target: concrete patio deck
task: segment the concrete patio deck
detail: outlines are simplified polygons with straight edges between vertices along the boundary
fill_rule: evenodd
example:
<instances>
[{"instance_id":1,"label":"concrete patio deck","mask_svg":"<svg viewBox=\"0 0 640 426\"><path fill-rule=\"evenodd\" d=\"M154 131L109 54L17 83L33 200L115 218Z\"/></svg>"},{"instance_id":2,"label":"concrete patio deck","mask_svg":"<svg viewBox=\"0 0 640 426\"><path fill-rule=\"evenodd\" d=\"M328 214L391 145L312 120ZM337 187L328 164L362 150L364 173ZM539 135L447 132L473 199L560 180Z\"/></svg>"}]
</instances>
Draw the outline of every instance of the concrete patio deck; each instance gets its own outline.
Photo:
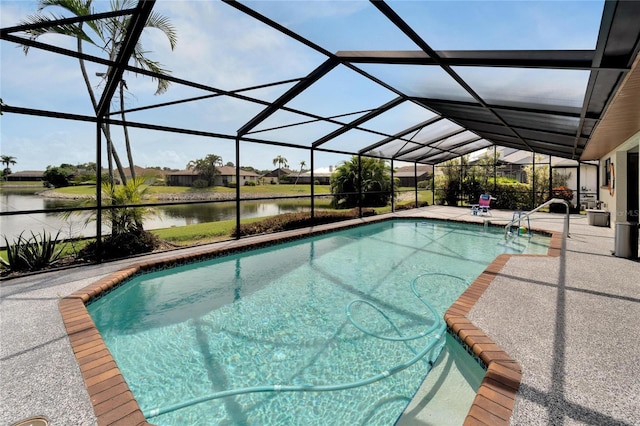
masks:
<instances>
[{"instance_id":1,"label":"concrete patio deck","mask_svg":"<svg viewBox=\"0 0 640 426\"><path fill-rule=\"evenodd\" d=\"M511 421L513 425L559 424L640 425L640 365L638 354L640 343L640 263L610 255L614 245L614 229L586 225L586 217L577 215L571 217L570 237L559 257L510 257L467 316L521 365L523 375ZM0 282L0 424L8 425L31 416L44 415L55 425L92 425L98 422L58 307L60 299L126 266L147 260L175 257L177 252L173 251L134 259L12 279ZM400 212L393 215L453 220L505 222L511 218L513 212L492 210L492 217L470 215L468 209L431 206L426 208ZM532 217L532 226L553 231L563 230L563 216L537 213ZM198 253L210 249L206 246L179 250L180 255ZM238 242L216 243L229 248ZM266 240L271 236L261 236L252 240ZM418 416L414 424L425 424Z\"/></svg>"}]
</instances>

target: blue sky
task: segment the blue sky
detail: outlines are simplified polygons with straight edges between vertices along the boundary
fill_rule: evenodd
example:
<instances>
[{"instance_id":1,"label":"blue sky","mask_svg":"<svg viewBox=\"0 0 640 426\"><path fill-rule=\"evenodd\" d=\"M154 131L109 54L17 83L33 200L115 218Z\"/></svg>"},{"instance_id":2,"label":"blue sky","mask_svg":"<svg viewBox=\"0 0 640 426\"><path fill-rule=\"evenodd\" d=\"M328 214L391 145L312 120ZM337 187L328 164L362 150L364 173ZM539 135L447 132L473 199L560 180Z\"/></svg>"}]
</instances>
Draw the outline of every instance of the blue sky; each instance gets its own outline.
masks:
<instances>
[{"instance_id":1,"label":"blue sky","mask_svg":"<svg viewBox=\"0 0 640 426\"><path fill-rule=\"evenodd\" d=\"M305 76L325 60L324 56L222 3L210 1L159 1L155 10L169 17L178 34L178 45L173 52L160 32L147 29L142 40L150 56L159 61L176 76L228 91ZM602 1L392 1L388 2L435 50L514 49L594 49L602 10ZM332 52L340 50L417 50L416 46L386 20L379 11L364 1L259 1L246 4ZM8 105L89 115L92 111L76 60L33 49L26 55L12 43L1 41L0 95ZM95 162L95 128L93 124L4 114L0 119L0 153L18 158L13 170L42 170L49 164ZM533 72L529 70L504 69L496 78L495 70L465 68L458 71L466 78L476 80L487 97L507 92L516 99L538 99L565 104L581 104L580 94L588 76L586 72ZM320 115L345 114L375 108L396 97L394 93L340 66L288 105ZM128 119L232 135L264 107L221 96L205 101L129 114ZM235 163L234 141L131 129L136 165L184 168L189 161L213 153ZM438 90L450 90L451 82L435 68L428 70L393 67L363 66L367 71L413 94L438 95ZM129 91L125 98L127 109L201 95L202 91L174 84L166 94L154 97L155 83L143 76L125 75ZM272 159L279 154L287 158L293 169L302 161L311 164L306 150L242 143L240 164L263 169L273 168ZM303 146L337 127L327 122L256 133L255 137L289 142ZM406 105L402 112L377 119L374 130L393 133L429 117L427 111ZM36 1L1 1L1 27L14 26L37 9ZM372 143L381 138L354 130L333 145L353 146ZM273 115L255 130L304 121L304 117L284 112ZM264 100L273 100L292 85L288 84L245 94ZM346 156L316 153L315 167L339 164ZM41 39L74 50L74 41L61 35ZM89 64L89 75L105 71L99 65ZM108 10L108 1L95 1L97 11ZM545 86L522 85L522 81L545 81ZM91 82L100 92L99 78ZM342 119L348 122L358 115Z\"/></svg>"}]
</instances>

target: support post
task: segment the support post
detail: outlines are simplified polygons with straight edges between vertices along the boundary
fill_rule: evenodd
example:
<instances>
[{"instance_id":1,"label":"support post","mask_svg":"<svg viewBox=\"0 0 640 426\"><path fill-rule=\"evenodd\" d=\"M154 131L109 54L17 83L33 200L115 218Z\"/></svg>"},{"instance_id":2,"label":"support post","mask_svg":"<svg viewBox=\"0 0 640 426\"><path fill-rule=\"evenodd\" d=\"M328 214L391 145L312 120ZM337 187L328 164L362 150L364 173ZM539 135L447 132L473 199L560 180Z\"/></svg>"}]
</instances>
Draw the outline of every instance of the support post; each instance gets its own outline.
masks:
<instances>
[{"instance_id":1,"label":"support post","mask_svg":"<svg viewBox=\"0 0 640 426\"><path fill-rule=\"evenodd\" d=\"M96 252L97 254L96 259L97 263L102 263L102 256L103 246L102 241L102 217L103 213L102 204L102 194L101 190L102 186L102 161L101 157L102 153L102 129L103 121L102 117L97 117L96 128L96 209Z\"/></svg>"},{"instance_id":2,"label":"support post","mask_svg":"<svg viewBox=\"0 0 640 426\"><path fill-rule=\"evenodd\" d=\"M314 148L312 147L310 151L310 165L311 171L310 176L311 192L311 210L310 215L312 224L314 223L315 213L315 186L314 163Z\"/></svg>"},{"instance_id":3,"label":"support post","mask_svg":"<svg viewBox=\"0 0 640 426\"><path fill-rule=\"evenodd\" d=\"M532 177L533 175L532 184L532 203L530 207L531 209L535 208L537 202L536 195L536 175L535 152L532 152Z\"/></svg>"},{"instance_id":4,"label":"support post","mask_svg":"<svg viewBox=\"0 0 640 426\"><path fill-rule=\"evenodd\" d=\"M392 157L391 162L391 211L393 214L395 205L394 195L395 191L394 182L394 161Z\"/></svg>"},{"instance_id":5,"label":"support post","mask_svg":"<svg viewBox=\"0 0 640 426\"><path fill-rule=\"evenodd\" d=\"M414 162L414 183L415 205L416 209L418 206L418 202L419 196L418 191L417 172L417 163Z\"/></svg>"},{"instance_id":6,"label":"support post","mask_svg":"<svg viewBox=\"0 0 640 426\"><path fill-rule=\"evenodd\" d=\"M240 138L238 135L236 138L236 192L236 240L240 239L241 214L240 205L240 143Z\"/></svg>"},{"instance_id":7,"label":"support post","mask_svg":"<svg viewBox=\"0 0 640 426\"><path fill-rule=\"evenodd\" d=\"M432 205L435 205L435 190L436 192L435 183L435 165L432 165Z\"/></svg>"},{"instance_id":8,"label":"support post","mask_svg":"<svg viewBox=\"0 0 640 426\"><path fill-rule=\"evenodd\" d=\"M362 219L362 169L361 156L362 155L358 154L358 217Z\"/></svg>"},{"instance_id":9,"label":"support post","mask_svg":"<svg viewBox=\"0 0 640 426\"><path fill-rule=\"evenodd\" d=\"M495 194L497 190L497 147L498 146L494 145L494 152L493 171L493 194Z\"/></svg>"}]
</instances>

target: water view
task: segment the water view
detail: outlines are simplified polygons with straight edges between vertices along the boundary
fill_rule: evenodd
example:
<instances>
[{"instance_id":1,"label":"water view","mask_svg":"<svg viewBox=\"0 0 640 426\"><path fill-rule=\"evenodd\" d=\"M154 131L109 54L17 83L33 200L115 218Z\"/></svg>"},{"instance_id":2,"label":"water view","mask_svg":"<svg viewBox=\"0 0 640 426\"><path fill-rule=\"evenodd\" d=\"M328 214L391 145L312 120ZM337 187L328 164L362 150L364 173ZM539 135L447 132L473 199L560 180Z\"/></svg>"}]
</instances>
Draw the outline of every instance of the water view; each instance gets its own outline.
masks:
<instances>
[{"instance_id":1,"label":"water view","mask_svg":"<svg viewBox=\"0 0 640 426\"><path fill-rule=\"evenodd\" d=\"M95 222L85 223L90 213L75 214L66 219L60 213L34 213L11 216L2 216L0 234L6 237L11 243L21 232L26 231L26 235L30 235L30 231L37 233L44 230L54 234L60 231L60 238L88 236L95 235L96 231ZM157 215L144 221L145 229L156 229L235 219L236 211L235 201L218 203L166 206L160 206L155 208ZM79 204L77 200L46 198L35 194L33 190L3 189L0 193L0 212L40 210L75 207ZM240 206L242 218L270 216L284 213L304 211L309 211L309 202L298 200L248 201L241 202Z\"/></svg>"}]
</instances>

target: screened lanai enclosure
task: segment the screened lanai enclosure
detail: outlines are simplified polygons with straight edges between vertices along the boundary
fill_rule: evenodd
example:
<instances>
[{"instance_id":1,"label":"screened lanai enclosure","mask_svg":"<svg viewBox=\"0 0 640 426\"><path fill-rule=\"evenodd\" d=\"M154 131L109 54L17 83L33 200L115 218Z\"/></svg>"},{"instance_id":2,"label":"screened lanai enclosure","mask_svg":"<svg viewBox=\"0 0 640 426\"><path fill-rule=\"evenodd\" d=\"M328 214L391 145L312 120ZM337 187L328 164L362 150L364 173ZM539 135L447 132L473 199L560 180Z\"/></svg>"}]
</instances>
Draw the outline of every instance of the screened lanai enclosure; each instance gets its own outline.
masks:
<instances>
[{"instance_id":1,"label":"screened lanai enclosure","mask_svg":"<svg viewBox=\"0 0 640 426\"><path fill-rule=\"evenodd\" d=\"M363 201L370 192L388 192L392 211L405 202L467 206L487 191L496 197L496 208L529 210L552 197L565 197L577 211L597 204L597 189L607 183L600 164L582 153L639 51L640 1L537 2L287 1L156 2L144 1L100 2L72 10L47 6L38 13L38 2L2 2L2 154L17 157L19 166L37 158L44 159L41 167L95 163L95 195L80 205L48 203L36 208L6 205L1 212L3 222L19 219L16 231L40 228L41 217L80 211L96 226L82 235L99 237L110 232L114 223L102 225L113 212L134 208L173 209L225 205L238 226L249 218L274 214L255 205L266 198L290 201L315 215L333 199L325 174L348 162L355 163L356 187L341 187ZM194 175L193 162L214 154L231 196L202 198L193 188L176 198L156 190L153 197L121 202L100 190L104 181L130 179L144 166L147 186L169 181L167 175ZM253 171L267 168L273 162L273 169L287 169L297 192L248 191L252 185L271 185ZM361 163L369 157L384 162L392 187L367 186ZM204 216L189 223L212 222L220 219ZM155 227L175 226L161 221ZM277 164L277 156L289 161Z\"/></svg>"}]
</instances>

